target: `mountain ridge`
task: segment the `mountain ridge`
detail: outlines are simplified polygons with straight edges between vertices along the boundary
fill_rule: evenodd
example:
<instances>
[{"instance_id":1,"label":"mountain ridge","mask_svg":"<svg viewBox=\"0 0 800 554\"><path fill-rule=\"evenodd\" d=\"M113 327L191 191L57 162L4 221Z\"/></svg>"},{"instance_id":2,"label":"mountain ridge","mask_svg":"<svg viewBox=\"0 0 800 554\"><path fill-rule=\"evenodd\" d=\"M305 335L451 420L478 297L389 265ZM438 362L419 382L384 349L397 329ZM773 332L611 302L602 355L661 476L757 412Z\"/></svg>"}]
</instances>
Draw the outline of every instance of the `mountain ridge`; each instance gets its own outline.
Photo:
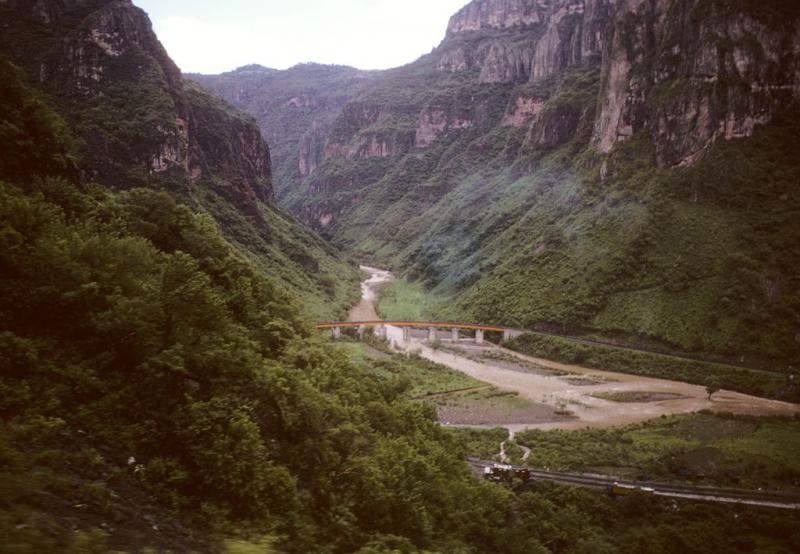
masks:
<instances>
[{"instance_id":1,"label":"mountain ridge","mask_svg":"<svg viewBox=\"0 0 800 554\"><path fill-rule=\"evenodd\" d=\"M0 49L25 70L32 84L45 93L82 142L81 178L117 191L140 187L162 189L197 210L210 214L229 238L298 297L309 297L308 310L315 318L341 315L357 293L358 272L337 250L307 231L274 203L271 152L254 119L184 78L155 35L147 15L129 0L56 0L33 3L11 0L0 5L1 26Z\"/></svg>"},{"instance_id":2,"label":"mountain ridge","mask_svg":"<svg viewBox=\"0 0 800 554\"><path fill-rule=\"evenodd\" d=\"M741 0L628 0L616 3L605 0L474 0L451 18L447 36L433 52L406 66L379 73L318 127L304 119L293 132L311 137L307 147L282 152L283 161L307 168L283 180L280 202L321 233L366 262L386 264L423 283L439 317L463 317L508 324L619 336L695 353L772 361L784 367L800 354L800 318L791 265L800 260L797 234L790 223L796 200L791 185L796 166L790 146L796 131L796 106L800 91L800 12L795 4L773 0L757 5ZM769 149L781 153L775 167L768 167ZM768 320L782 330L770 334L764 326ZM736 176L726 171L725 164L739 167Z\"/></svg>"}]
</instances>

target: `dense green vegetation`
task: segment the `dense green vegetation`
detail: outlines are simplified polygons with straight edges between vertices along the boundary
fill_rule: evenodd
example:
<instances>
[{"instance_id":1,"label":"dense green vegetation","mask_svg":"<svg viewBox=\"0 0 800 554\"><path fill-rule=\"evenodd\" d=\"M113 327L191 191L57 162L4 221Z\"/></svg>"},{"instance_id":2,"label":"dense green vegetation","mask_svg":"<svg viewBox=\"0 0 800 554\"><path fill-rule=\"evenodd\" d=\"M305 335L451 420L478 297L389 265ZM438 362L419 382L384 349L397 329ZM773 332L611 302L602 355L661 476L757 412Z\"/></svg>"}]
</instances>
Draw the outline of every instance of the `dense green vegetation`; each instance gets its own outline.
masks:
<instances>
[{"instance_id":1,"label":"dense green vegetation","mask_svg":"<svg viewBox=\"0 0 800 554\"><path fill-rule=\"evenodd\" d=\"M483 460L498 460L499 444L508 438L508 432L505 428L486 429L462 428L450 428L446 430L454 439L458 445L463 457L474 457Z\"/></svg>"},{"instance_id":2,"label":"dense green vegetation","mask_svg":"<svg viewBox=\"0 0 800 554\"><path fill-rule=\"evenodd\" d=\"M655 341L658 346L703 354L713 354L753 364L772 359L765 367L780 369L792 364L799 346L795 339L797 323L796 300L775 288L774 282L792 282L800 243L793 220L796 207L791 190L798 164L793 146L798 136L797 112L789 110L772 127L759 130L753 138L717 144L707 158L695 167L668 171L653 168L653 153L643 138L625 144L615 156L615 178L602 185L555 171L550 179L561 180L557 196L547 192L526 215L504 233L498 265L481 277L459 304L478 318L529 327L547 322L560 331L598 330L632 343ZM584 199L572 209L556 209L578 197ZM521 248L522 237L539 237ZM559 217L546 215L554 209Z\"/></svg>"},{"instance_id":3,"label":"dense green vegetation","mask_svg":"<svg viewBox=\"0 0 800 554\"><path fill-rule=\"evenodd\" d=\"M752 137L717 141L697 164L682 168L670 157L682 142L665 130L695 109L693 102L712 90L721 110L736 96L745 108L755 77L726 70L717 86L683 74L691 70L681 60L697 54L698 45L685 38L705 32L704 19L722 16L726 26L738 12L753 17L776 34L798 15L784 0L773 0L755 9L752 2L674 2L663 19L663 38L647 48L635 39L650 13L632 14L626 42L635 58L643 103L634 118L646 127L618 145L608 156L599 156L590 145L603 78L595 61L533 81L489 82L479 79L480 68L449 70L496 47L500 59L526 41L536 41L537 28L490 30L450 35L435 51L408 65L374 75L358 88L344 88L353 97L344 104L326 132L316 138L345 152L374 138L394 145L387 157L346 154L320 157L318 170L281 198L289 208L360 259L392 267L430 294L428 312L441 318L468 319L577 334L591 332L632 344L648 344L768 369L789 369L800 356L800 306L796 268L800 262L795 184L799 178L800 115L790 98L768 125L758 125ZM413 146L398 139L415 132L432 110L454 125L427 144ZM732 50L764 52L750 34L719 39L720 60L732 59ZM519 98L541 102L540 114L519 126L507 123ZM791 66L774 59L764 71L790 79ZM674 78L666 78L653 68L677 66ZM684 48L682 56L665 53L677 44ZM663 119L665 127L657 132L648 126Z\"/></svg>"},{"instance_id":4,"label":"dense green vegetation","mask_svg":"<svg viewBox=\"0 0 800 554\"><path fill-rule=\"evenodd\" d=\"M530 447L532 451L527 463L537 467L547 467L553 470L580 471L611 474L626 478L645 480L686 481L701 484L783 490L800 490L800 420L785 418L759 418L719 414L702 413L686 415L677 415L621 427L572 431L545 431L530 430L516 434L517 442Z\"/></svg>"},{"instance_id":5,"label":"dense green vegetation","mask_svg":"<svg viewBox=\"0 0 800 554\"><path fill-rule=\"evenodd\" d=\"M149 23L137 30L137 49L104 66L99 46L84 51L103 69L100 92L67 87L77 69L60 57L65 36L83 38L88 8L130 9L126 2L85 2L38 2L37 9L64 8L52 25L5 16L25 3L2 4L3 32L0 43L35 56L47 55L44 66L65 71L47 84L56 100L30 90L20 72L0 60L0 319L0 550L18 553L65 552L69 554L156 551L328 553L511 553L795 551L800 547L797 518L793 513L668 502L635 496L617 500L591 492L537 484L532 490L518 491L475 479L462 460L467 451L488 443L438 426L432 406L409 398L471 381L415 358L356 357L323 340L313 329L307 312L334 313L347 300L347 281L357 279L330 248L266 202L248 202L249 194L231 134L250 132L241 116L198 90L178 88L160 47L147 51ZM201 180L193 181L179 170L153 174L141 160L163 144L158 129L176 133L174 115L191 105L193 121L205 126L197 141L206 158ZM123 24L137 23L137 14L113 12L108 19Z\"/></svg>"},{"instance_id":6,"label":"dense green vegetation","mask_svg":"<svg viewBox=\"0 0 800 554\"><path fill-rule=\"evenodd\" d=\"M426 408L397 400L398 388L364 373L313 337L291 298L227 243L209 218L191 212L165 195L140 188L116 195L97 188L82 194L74 184L54 177L32 175L18 186L3 183L0 192L3 228L0 267L2 302L0 408L3 418L1 464L4 484L2 530L5 545L27 551L64 546L75 512L92 514L83 521L102 520L119 502L119 492L133 487L156 500L162 511L210 534L230 534L237 530L280 536L284 551L350 551L386 532L425 542L449 533L424 521L441 518L421 507L425 497L459 498L457 487L430 487L440 479L462 481L465 495L478 491L457 458L445 456ZM64 508L51 512L38 498L63 497ZM397 482L396 470L416 466L416 472ZM42 107L41 119L60 122L56 115Z\"/></svg>"},{"instance_id":7,"label":"dense green vegetation","mask_svg":"<svg viewBox=\"0 0 800 554\"><path fill-rule=\"evenodd\" d=\"M408 386L401 377L382 378L353 364L311 334L287 296L227 244L209 220L175 203L165 195L141 189L115 196L100 190L82 195L69 183L48 178L37 185L2 185L2 322L2 423L0 467L5 485L0 522L4 545L18 552L52 550L91 552L146 546L213 550L218 537L245 533L245 543L228 543L231 552L271 535L277 552L318 552L528 552L599 550L637 551L642 540L676 552L668 537L681 532L681 551L706 551L740 542L791 550L796 544L790 515L740 511L749 523L732 534L732 513L712 507L683 507L679 513L646 499L647 516L628 499L619 504L592 493L552 488L521 494L472 478L461 459L464 449L434 423L430 409L403 399ZM184 525L201 535L177 540ZM116 523L106 532L100 526L110 519ZM85 532L77 537L70 531L75 524ZM701 514L706 525L690 527Z\"/></svg>"},{"instance_id":8,"label":"dense green vegetation","mask_svg":"<svg viewBox=\"0 0 800 554\"><path fill-rule=\"evenodd\" d=\"M149 545L187 549L213 550L216 537L244 533L251 546L259 535L274 536L274 549L285 552L521 552L638 551L645 540L651 551L708 551L741 543L790 550L798 544L791 515L737 509L747 524L736 523L729 509L686 505L677 513L665 504L643 499L614 502L594 493L548 487L522 494L473 479L460 459L464 450L436 425L426 406L407 402L402 377L382 378L351 363L311 335L287 297L225 243L208 219L193 214L161 194L140 190L120 195L78 193L67 183L50 180L38 191L3 184L2 320L7 323L2 334L2 443L0 467L5 485L0 522L4 544L18 552L58 549L81 552ZM182 524L196 530L209 544L171 539ZM165 214L181 233L164 235L155 213ZM91 531L116 513L121 516L110 531ZM89 534L74 537L71 528L76 524ZM677 533L683 538L677 546L668 538ZM140 210L143 202L159 210Z\"/></svg>"},{"instance_id":9,"label":"dense green vegetation","mask_svg":"<svg viewBox=\"0 0 800 554\"><path fill-rule=\"evenodd\" d=\"M140 187L165 191L193 210L211 215L227 241L295 296L307 299L302 306L315 319L339 319L357 296L359 275L354 263L338 250L299 224L289 213L273 205L270 153L252 118L180 76L180 71L158 42L144 13L129 4L115 5L103 1L62 4L47 1L36 7L26 3L2 3L0 17L6 24L0 39L0 57L6 57L26 72L24 78L39 91L35 97L52 106L63 117L62 127L72 129L72 146L55 163L70 164L74 176L116 191ZM33 163L41 165L41 159L13 159L10 149L5 162L30 168ZM40 156L54 147L39 138L29 155ZM10 94L13 80L4 78L10 68L4 66L3 92ZM21 140L5 129L0 140Z\"/></svg>"},{"instance_id":10,"label":"dense green vegetation","mask_svg":"<svg viewBox=\"0 0 800 554\"><path fill-rule=\"evenodd\" d=\"M486 386L486 384L463 373L414 355L406 356L395 354L388 358L373 360L369 363L370 370L385 378L390 376L406 382L404 388L410 398L420 398L449 392Z\"/></svg>"},{"instance_id":11,"label":"dense green vegetation","mask_svg":"<svg viewBox=\"0 0 800 554\"><path fill-rule=\"evenodd\" d=\"M677 380L706 386L713 379L717 387L762 396L797 402L800 398L800 388L792 374L752 370L731 366L680 358L659 354L577 342L567 338L527 333L506 343L507 347L528 355L605 370Z\"/></svg>"},{"instance_id":12,"label":"dense green vegetation","mask_svg":"<svg viewBox=\"0 0 800 554\"><path fill-rule=\"evenodd\" d=\"M386 320L403 321L423 321L431 313L428 304L430 300L421 284L413 284L403 279L391 281L383 286L379 293L379 300L376 308L379 314Z\"/></svg>"}]
</instances>

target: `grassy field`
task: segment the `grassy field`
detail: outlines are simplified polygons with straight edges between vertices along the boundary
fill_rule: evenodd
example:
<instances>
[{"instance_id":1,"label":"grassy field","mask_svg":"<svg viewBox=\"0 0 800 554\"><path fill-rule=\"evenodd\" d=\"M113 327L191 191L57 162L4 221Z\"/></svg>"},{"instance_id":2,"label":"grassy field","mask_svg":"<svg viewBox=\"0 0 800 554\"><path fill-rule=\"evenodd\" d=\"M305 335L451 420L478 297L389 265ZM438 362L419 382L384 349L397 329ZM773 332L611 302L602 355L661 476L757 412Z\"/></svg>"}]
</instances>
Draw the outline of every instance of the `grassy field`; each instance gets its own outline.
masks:
<instances>
[{"instance_id":1,"label":"grassy field","mask_svg":"<svg viewBox=\"0 0 800 554\"><path fill-rule=\"evenodd\" d=\"M403 320L420 321L429 315L428 305L431 301L421 284L415 283L410 283L404 279L391 282L382 289L377 307L378 313L384 318L390 320Z\"/></svg>"},{"instance_id":2,"label":"grassy field","mask_svg":"<svg viewBox=\"0 0 800 554\"><path fill-rule=\"evenodd\" d=\"M517 392L502 390L460 372L415 355L407 356L389 352L376 340L373 346L357 342L341 341L336 344L354 362L366 366L377 375L386 379L396 379L408 398L433 404L436 408L440 421L446 424L495 424L551 418L553 414L550 407L536 404L520 396Z\"/></svg>"},{"instance_id":3,"label":"grassy field","mask_svg":"<svg viewBox=\"0 0 800 554\"><path fill-rule=\"evenodd\" d=\"M611 391L607 392L601 392L593 394L590 396L614 402L631 403L651 402L677 399L686 397L679 394L658 392L654 391Z\"/></svg>"},{"instance_id":4,"label":"grassy field","mask_svg":"<svg viewBox=\"0 0 800 554\"><path fill-rule=\"evenodd\" d=\"M417 356L406 357L396 354L384 359L370 359L368 365L377 373L384 376L392 376L407 381L406 394L412 398L422 398L427 396L480 387L487 385L462 373L432 362Z\"/></svg>"},{"instance_id":5,"label":"grassy field","mask_svg":"<svg viewBox=\"0 0 800 554\"><path fill-rule=\"evenodd\" d=\"M702 413L670 416L646 422L615 428L572 431L548 431L530 430L516 434L516 441L533 449L528 462L531 466L548 468L552 470L583 471L612 474L627 478L693 482L738 487L800 490L800 420L787 418L759 418Z\"/></svg>"},{"instance_id":6,"label":"grassy field","mask_svg":"<svg viewBox=\"0 0 800 554\"><path fill-rule=\"evenodd\" d=\"M363 342L338 341L336 346L341 350L345 352L350 360L355 363L368 363L372 360L389 358L391 355L375 348Z\"/></svg>"},{"instance_id":7,"label":"grassy field","mask_svg":"<svg viewBox=\"0 0 800 554\"><path fill-rule=\"evenodd\" d=\"M563 411L559 412L559 407L554 408L543 404L537 404L521 396L517 392L503 390L493 386L487 386L480 388L453 392L432 397L428 399L436 405L439 418L444 424L477 425L497 425L536 421L550 421L557 415L571 415Z\"/></svg>"}]
</instances>

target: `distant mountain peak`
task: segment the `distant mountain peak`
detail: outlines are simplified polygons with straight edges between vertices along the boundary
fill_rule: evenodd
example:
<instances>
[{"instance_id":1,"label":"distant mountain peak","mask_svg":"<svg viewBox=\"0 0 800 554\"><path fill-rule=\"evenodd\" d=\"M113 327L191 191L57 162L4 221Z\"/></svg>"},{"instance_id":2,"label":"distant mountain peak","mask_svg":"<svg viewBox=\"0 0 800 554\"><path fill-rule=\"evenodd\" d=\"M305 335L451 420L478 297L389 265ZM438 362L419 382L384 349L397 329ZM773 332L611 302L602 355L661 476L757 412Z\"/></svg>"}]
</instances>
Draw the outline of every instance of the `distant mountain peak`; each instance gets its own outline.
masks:
<instances>
[{"instance_id":1,"label":"distant mountain peak","mask_svg":"<svg viewBox=\"0 0 800 554\"><path fill-rule=\"evenodd\" d=\"M235 74L244 73L263 73L267 74L274 73L278 72L279 70L273 68L269 68L258 64L248 64L237 68L229 73Z\"/></svg>"},{"instance_id":2,"label":"distant mountain peak","mask_svg":"<svg viewBox=\"0 0 800 554\"><path fill-rule=\"evenodd\" d=\"M495 29L536 25L542 23L553 2L546 0L473 0L452 16L449 22L447 32L448 36L458 33L490 28ZM572 2L572 4L579 4L583 8L583 2Z\"/></svg>"}]
</instances>

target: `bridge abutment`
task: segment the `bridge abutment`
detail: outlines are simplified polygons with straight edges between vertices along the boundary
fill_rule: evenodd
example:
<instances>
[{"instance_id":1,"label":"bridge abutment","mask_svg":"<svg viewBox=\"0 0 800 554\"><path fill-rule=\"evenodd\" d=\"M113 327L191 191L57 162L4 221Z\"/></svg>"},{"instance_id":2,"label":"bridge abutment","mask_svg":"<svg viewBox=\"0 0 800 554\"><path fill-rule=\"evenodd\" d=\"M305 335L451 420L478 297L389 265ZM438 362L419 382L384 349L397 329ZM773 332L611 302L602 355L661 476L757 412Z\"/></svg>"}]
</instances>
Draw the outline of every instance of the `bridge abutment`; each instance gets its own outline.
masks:
<instances>
[{"instance_id":1,"label":"bridge abutment","mask_svg":"<svg viewBox=\"0 0 800 554\"><path fill-rule=\"evenodd\" d=\"M451 331L451 341L454 342L458 342L459 340L459 329L457 328L452 328Z\"/></svg>"},{"instance_id":2,"label":"bridge abutment","mask_svg":"<svg viewBox=\"0 0 800 554\"><path fill-rule=\"evenodd\" d=\"M477 329L475 332L475 343L479 345L483 344L484 342L484 331L481 329Z\"/></svg>"}]
</instances>

